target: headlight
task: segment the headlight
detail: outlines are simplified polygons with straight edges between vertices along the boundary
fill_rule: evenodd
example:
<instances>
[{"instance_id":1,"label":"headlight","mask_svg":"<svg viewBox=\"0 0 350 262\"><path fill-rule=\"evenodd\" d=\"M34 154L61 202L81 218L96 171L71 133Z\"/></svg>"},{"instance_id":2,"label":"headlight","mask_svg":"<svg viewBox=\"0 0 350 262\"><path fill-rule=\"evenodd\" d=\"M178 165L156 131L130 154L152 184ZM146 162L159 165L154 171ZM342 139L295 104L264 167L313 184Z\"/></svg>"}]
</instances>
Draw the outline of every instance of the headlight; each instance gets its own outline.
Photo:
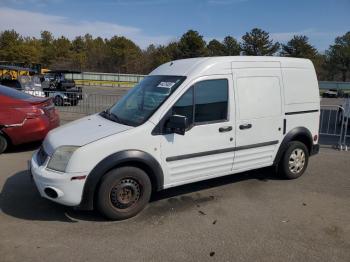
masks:
<instances>
[{"instance_id":1,"label":"headlight","mask_svg":"<svg viewBox=\"0 0 350 262\"><path fill-rule=\"evenodd\" d=\"M47 166L50 169L62 172L65 172L66 168L71 157L75 150L76 150L80 147L74 146L62 146L58 148L57 148L52 157L51 157Z\"/></svg>"}]
</instances>

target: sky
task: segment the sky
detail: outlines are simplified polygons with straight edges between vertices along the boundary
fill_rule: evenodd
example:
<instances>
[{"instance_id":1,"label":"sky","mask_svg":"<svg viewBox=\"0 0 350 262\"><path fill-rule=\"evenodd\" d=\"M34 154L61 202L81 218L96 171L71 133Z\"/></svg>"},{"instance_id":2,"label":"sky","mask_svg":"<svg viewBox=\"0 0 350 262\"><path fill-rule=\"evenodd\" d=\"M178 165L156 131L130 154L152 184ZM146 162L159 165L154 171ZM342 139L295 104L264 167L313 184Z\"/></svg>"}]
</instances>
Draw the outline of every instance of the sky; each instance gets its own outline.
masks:
<instances>
[{"instance_id":1,"label":"sky","mask_svg":"<svg viewBox=\"0 0 350 262\"><path fill-rule=\"evenodd\" d=\"M285 43L294 35L301 34L308 36L311 43L322 52L327 49L336 37L350 31L350 0L147 0L101 0L97 1L89 0L0 0L0 31L13 29L25 36L40 36L40 31L49 30L56 36L63 35L71 39L76 36L88 33L95 37L99 36L109 38L115 35L128 37L144 49L150 44L165 44L178 39L189 29L197 30L207 42L214 38L221 40L226 36L230 35L240 40L243 34L255 27L261 28L271 34L273 40Z\"/></svg>"}]
</instances>

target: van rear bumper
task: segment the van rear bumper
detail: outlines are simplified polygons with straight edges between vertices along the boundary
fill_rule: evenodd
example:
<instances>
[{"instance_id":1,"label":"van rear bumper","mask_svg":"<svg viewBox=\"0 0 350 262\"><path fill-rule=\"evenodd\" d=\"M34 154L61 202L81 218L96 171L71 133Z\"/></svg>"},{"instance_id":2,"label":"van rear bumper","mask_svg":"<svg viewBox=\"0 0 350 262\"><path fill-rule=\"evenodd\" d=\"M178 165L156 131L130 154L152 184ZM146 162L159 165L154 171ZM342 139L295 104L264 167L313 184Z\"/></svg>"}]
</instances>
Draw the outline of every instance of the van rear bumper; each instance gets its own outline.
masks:
<instances>
[{"instance_id":1,"label":"van rear bumper","mask_svg":"<svg viewBox=\"0 0 350 262\"><path fill-rule=\"evenodd\" d=\"M319 153L320 145L318 144L314 144L313 146L312 144L311 153L310 151L310 156L311 156L315 155Z\"/></svg>"}]
</instances>

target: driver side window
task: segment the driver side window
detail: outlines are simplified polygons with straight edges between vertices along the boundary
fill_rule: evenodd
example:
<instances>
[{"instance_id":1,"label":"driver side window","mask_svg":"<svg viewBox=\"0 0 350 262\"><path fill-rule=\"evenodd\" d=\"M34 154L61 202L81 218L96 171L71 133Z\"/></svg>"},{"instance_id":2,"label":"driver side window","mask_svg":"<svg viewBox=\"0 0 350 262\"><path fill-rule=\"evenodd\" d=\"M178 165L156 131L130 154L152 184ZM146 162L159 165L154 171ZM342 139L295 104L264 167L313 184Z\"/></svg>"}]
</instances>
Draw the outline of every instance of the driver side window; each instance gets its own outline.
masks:
<instances>
[{"instance_id":1,"label":"driver side window","mask_svg":"<svg viewBox=\"0 0 350 262\"><path fill-rule=\"evenodd\" d=\"M193 107L194 87L191 87L190 89L186 91L186 92L174 105L172 109L172 115L181 115L186 117L187 119L187 125L186 129L191 126L192 126L193 122L194 109Z\"/></svg>"},{"instance_id":2,"label":"driver side window","mask_svg":"<svg viewBox=\"0 0 350 262\"><path fill-rule=\"evenodd\" d=\"M228 117L228 83L227 79L214 79L210 80L206 80L198 82L191 87L190 87L174 105L172 109L172 115L181 115L187 117L187 129L193 125L197 125L210 123L214 123L220 121L226 121Z\"/></svg>"}]
</instances>

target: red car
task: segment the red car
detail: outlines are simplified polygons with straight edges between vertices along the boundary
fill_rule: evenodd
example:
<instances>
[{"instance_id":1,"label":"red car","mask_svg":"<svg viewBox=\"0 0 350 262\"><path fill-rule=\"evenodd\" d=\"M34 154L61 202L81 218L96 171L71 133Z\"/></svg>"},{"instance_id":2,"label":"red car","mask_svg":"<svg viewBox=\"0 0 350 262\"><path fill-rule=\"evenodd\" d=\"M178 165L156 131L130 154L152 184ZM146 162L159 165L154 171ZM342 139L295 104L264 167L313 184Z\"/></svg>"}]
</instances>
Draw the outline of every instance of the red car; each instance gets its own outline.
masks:
<instances>
[{"instance_id":1,"label":"red car","mask_svg":"<svg viewBox=\"0 0 350 262\"><path fill-rule=\"evenodd\" d=\"M43 140L48 132L59 125L59 118L51 98L43 98L35 97L8 87L0 85L0 154L5 151L9 144L13 145L17 145L29 142Z\"/></svg>"}]
</instances>

